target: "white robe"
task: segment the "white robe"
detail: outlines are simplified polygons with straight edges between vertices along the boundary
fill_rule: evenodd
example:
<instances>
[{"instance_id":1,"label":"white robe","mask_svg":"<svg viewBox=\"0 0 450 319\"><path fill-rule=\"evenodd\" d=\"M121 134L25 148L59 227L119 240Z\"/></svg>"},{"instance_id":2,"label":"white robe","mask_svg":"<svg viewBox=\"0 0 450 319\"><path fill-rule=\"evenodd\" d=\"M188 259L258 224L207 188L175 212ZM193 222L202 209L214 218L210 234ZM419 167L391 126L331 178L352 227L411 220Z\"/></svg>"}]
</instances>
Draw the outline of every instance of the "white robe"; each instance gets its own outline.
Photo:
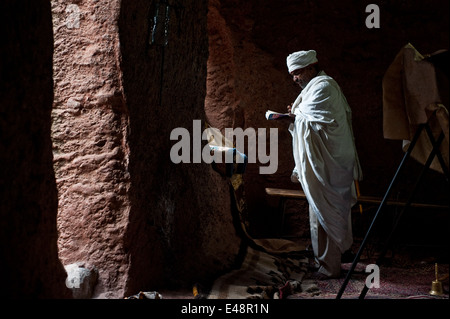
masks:
<instances>
[{"instance_id":1,"label":"white robe","mask_svg":"<svg viewBox=\"0 0 450 319\"><path fill-rule=\"evenodd\" d=\"M292 112L297 116L289 128L293 138L293 154L296 165L295 169L304 192L311 208L317 216L318 220L328 235L337 245L342 252L350 248L352 241L347 237L349 224L351 208L357 201L354 180L362 180L362 174L354 141L351 122L351 110L337 82L321 71L318 76L312 79L302 91L292 106Z\"/></svg>"}]
</instances>

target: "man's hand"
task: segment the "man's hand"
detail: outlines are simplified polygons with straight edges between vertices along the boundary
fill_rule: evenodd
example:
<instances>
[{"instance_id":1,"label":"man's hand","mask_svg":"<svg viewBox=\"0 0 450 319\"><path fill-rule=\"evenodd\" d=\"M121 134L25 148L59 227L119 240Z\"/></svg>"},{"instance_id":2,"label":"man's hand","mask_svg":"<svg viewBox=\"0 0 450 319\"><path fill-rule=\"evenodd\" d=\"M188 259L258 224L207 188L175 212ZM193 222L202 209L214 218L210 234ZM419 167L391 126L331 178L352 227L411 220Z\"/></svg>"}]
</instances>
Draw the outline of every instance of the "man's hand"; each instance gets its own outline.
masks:
<instances>
[{"instance_id":1,"label":"man's hand","mask_svg":"<svg viewBox=\"0 0 450 319\"><path fill-rule=\"evenodd\" d=\"M287 106L288 114L289 112L289 117L294 118L295 118L295 114L294 114L291 112L292 110L293 103L291 103L291 104Z\"/></svg>"},{"instance_id":2,"label":"man's hand","mask_svg":"<svg viewBox=\"0 0 450 319\"><path fill-rule=\"evenodd\" d=\"M287 106L287 109L290 114L292 109L293 104L292 102L291 104Z\"/></svg>"}]
</instances>

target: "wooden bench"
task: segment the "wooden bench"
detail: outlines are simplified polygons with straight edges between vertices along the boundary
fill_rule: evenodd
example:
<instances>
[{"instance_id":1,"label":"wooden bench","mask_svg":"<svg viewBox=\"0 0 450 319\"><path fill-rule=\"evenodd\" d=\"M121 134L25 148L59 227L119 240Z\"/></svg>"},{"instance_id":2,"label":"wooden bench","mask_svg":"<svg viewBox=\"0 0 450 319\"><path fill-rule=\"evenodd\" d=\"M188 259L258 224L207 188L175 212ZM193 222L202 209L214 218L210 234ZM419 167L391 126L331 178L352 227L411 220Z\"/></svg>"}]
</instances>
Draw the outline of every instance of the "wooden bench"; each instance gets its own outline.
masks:
<instances>
[{"instance_id":1,"label":"wooden bench","mask_svg":"<svg viewBox=\"0 0 450 319\"><path fill-rule=\"evenodd\" d=\"M291 189L269 188L265 188L266 194L270 196L280 198L279 207L280 212L281 216L281 231L284 224L285 207L287 199L306 200L306 196L302 190L296 189L295 190ZM367 204L378 205L382 203L382 198L370 196L358 196L357 204ZM418 203L411 203L410 207L422 208L433 209L448 209L450 206L432 204ZM384 205L391 206L406 206L406 202L404 202L393 200L387 200Z\"/></svg>"},{"instance_id":2,"label":"wooden bench","mask_svg":"<svg viewBox=\"0 0 450 319\"><path fill-rule=\"evenodd\" d=\"M272 188L266 188L265 191L270 196L279 197L283 200L290 199L295 199L306 200L306 196L303 191L299 190L286 189ZM362 204L364 203L369 204L381 204L382 198L375 197L371 196L359 196L357 202L357 203ZM444 209L449 208L448 206L432 204L416 203L411 203L410 206L413 207L421 208L440 209ZM392 206L405 206L407 203L399 201L391 200L387 200L385 204Z\"/></svg>"}]
</instances>

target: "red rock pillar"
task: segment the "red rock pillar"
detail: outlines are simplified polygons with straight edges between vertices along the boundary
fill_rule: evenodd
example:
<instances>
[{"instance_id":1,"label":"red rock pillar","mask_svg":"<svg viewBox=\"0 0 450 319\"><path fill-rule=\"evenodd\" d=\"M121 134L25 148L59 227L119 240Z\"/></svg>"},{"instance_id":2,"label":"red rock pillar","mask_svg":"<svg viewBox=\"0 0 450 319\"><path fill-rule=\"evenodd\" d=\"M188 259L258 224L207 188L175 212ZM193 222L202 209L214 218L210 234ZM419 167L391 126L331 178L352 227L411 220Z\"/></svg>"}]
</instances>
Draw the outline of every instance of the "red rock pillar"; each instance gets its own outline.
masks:
<instances>
[{"instance_id":1,"label":"red rock pillar","mask_svg":"<svg viewBox=\"0 0 450 319\"><path fill-rule=\"evenodd\" d=\"M98 1L88 0L69 2L60 0L52 1L55 46L54 59L54 72L55 94L52 129L54 160L59 196L58 228L59 234L58 242L60 257L65 265L77 262L85 262L96 266L99 272L98 286L96 292L106 297L122 297L126 280L128 265L128 258L123 246L123 237L127 225L130 206L128 196L130 181L128 170L128 159L129 153L126 138L128 123L128 113L123 97L121 82L121 72L118 58L120 53L117 25L117 19L120 9L120 1Z\"/></svg>"},{"instance_id":2,"label":"red rock pillar","mask_svg":"<svg viewBox=\"0 0 450 319\"><path fill-rule=\"evenodd\" d=\"M193 133L193 120L205 120L206 70L208 47L206 24L207 1L113 1L81 0L68 5L66 1L53 1L55 45L54 65L55 99L53 114L53 135L55 168L59 194L58 228L60 256L65 265L80 262L97 267L99 283L95 293L96 297L120 297L136 293L140 290L155 290L167 284L191 284L197 281L209 280L233 266L241 244L232 221L229 183L204 162L174 164L170 159L171 130L182 127Z\"/></svg>"}]
</instances>

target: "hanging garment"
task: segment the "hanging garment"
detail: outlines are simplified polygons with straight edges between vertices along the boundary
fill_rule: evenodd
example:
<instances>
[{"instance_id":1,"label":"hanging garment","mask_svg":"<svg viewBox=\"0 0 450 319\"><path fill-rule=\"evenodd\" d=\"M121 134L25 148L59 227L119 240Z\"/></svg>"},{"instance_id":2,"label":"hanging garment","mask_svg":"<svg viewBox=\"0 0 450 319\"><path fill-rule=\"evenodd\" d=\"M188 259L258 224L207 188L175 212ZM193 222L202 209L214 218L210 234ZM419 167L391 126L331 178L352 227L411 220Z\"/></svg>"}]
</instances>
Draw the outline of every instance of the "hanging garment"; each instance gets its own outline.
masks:
<instances>
[{"instance_id":1,"label":"hanging garment","mask_svg":"<svg viewBox=\"0 0 450 319\"><path fill-rule=\"evenodd\" d=\"M431 113L436 112L436 119L432 118L429 124L435 138L443 131L446 137L440 148L441 154L447 168L449 167L449 148L448 128L449 124L448 107L449 100L448 81L448 76L445 72L445 67L440 68L437 61L440 56L448 62L448 51L444 50L439 51L429 56L422 56L411 44L407 44L399 52L385 74L382 81L383 93L383 134L386 139L403 140L402 150L406 151L419 125L428 122ZM421 164L425 163L433 147L432 143L425 134L421 135L411 155L415 159ZM443 174L442 168L436 157L429 167Z\"/></svg>"}]
</instances>

